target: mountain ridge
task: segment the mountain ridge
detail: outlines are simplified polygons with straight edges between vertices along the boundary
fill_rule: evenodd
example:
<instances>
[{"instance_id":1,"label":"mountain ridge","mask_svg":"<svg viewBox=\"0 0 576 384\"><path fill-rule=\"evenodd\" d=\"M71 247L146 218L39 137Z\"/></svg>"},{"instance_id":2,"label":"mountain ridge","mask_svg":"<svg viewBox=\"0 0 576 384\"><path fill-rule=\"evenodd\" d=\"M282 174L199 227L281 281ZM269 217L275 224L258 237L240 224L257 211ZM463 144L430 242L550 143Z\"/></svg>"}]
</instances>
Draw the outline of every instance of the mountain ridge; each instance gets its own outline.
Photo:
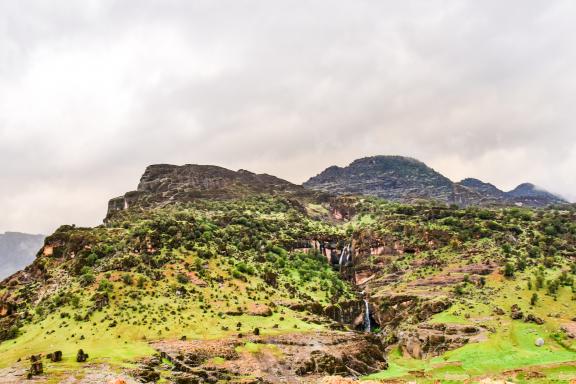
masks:
<instances>
[{"instance_id":1,"label":"mountain ridge","mask_svg":"<svg viewBox=\"0 0 576 384\"><path fill-rule=\"evenodd\" d=\"M41 247L45 236L40 234L30 234L14 231L6 231L4 234L0 233L0 280L23 268L32 262L38 249Z\"/></svg>"},{"instance_id":2,"label":"mountain ridge","mask_svg":"<svg viewBox=\"0 0 576 384\"><path fill-rule=\"evenodd\" d=\"M511 191L507 192L501 190L492 184L473 178L466 178L458 182L454 182L424 163L411 157L379 155L357 159L345 167L331 166L302 184L307 188L339 195L348 194L372 195L388 200L408 203L423 199L431 199L446 203L453 203L466 206L481 205L511 205L539 207L555 204L563 204L568 202L564 199L530 183L523 183Z\"/></svg>"}]
</instances>

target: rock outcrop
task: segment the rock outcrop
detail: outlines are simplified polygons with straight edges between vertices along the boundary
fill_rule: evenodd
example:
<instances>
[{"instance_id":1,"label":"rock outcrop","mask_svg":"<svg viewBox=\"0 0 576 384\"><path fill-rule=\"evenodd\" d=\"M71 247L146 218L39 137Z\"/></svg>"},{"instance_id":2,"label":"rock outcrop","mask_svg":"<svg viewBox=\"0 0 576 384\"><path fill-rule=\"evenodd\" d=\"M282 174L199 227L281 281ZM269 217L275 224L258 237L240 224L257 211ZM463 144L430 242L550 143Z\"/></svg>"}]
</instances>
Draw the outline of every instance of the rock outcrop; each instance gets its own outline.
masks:
<instances>
[{"instance_id":1,"label":"rock outcrop","mask_svg":"<svg viewBox=\"0 0 576 384\"><path fill-rule=\"evenodd\" d=\"M273 194L310 195L310 191L306 191L303 187L267 174L257 174L244 170L234 171L219 166L189 164L180 166L165 164L147 166L136 190L129 192L125 195L109 200L107 218L116 212L133 207L147 208L177 202L184 203L200 198L221 199L239 198L257 194Z\"/></svg>"}]
</instances>

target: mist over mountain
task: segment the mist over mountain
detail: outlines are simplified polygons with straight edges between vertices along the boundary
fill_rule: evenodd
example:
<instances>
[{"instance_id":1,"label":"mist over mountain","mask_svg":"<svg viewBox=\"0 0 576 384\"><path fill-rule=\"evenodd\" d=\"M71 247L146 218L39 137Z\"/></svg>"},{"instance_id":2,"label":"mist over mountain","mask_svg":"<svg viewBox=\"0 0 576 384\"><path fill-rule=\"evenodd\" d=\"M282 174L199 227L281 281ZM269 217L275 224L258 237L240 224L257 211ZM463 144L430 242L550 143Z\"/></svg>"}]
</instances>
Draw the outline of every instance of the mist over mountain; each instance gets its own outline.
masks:
<instances>
[{"instance_id":1,"label":"mist over mountain","mask_svg":"<svg viewBox=\"0 0 576 384\"><path fill-rule=\"evenodd\" d=\"M43 244L44 235L37 235L15 232L7 232L3 234L0 233L0 280L23 268L32 262L37 252Z\"/></svg>"}]
</instances>

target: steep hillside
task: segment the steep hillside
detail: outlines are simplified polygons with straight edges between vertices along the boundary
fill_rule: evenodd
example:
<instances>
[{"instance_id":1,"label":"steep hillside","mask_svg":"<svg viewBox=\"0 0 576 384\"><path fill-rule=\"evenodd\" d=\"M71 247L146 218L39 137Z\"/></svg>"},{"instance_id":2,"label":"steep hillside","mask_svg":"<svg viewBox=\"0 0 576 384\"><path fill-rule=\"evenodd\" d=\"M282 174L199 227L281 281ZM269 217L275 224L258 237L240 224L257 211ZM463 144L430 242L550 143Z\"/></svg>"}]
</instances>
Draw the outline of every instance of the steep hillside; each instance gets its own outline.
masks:
<instances>
[{"instance_id":1,"label":"steep hillside","mask_svg":"<svg viewBox=\"0 0 576 384\"><path fill-rule=\"evenodd\" d=\"M465 206L490 206L523 205L534 207L544 207L550 205L567 203L562 198L537 188L531 184L522 184L509 193L500 190L491 184L470 178L455 183L419 161L411 158L398 156L375 156L356 160L348 166L343 168L335 166L329 167L318 175L311 178L303 184L306 188L333 194L342 195L354 194L375 196L391 201L411 203L421 200L429 200Z\"/></svg>"},{"instance_id":2,"label":"steep hillside","mask_svg":"<svg viewBox=\"0 0 576 384\"><path fill-rule=\"evenodd\" d=\"M23 268L32 262L37 251L41 246L44 239L44 235L35 235L16 232L7 232L0 235L0 279L4 279L11 274Z\"/></svg>"},{"instance_id":3,"label":"steep hillside","mask_svg":"<svg viewBox=\"0 0 576 384\"><path fill-rule=\"evenodd\" d=\"M375 200L366 200L356 208L359 214L353 222L358 226L353 242L356 255L349 276L365 294L369 303L372 325L384 334L394 338L395 345L389 355L390 369L369 377L383 379L464 381L482 375L522 378L533 377L548 382L559 377L576 378L573 362L576 361L576 211L534 211L519 208L499 209L452 209L430 206L402 206Z\"/></svg>"},{"instance_id":4,"label":"steep hillside","mask_svg":"<svg viewBox=\"0 0 576 384\"><path fill-rule=\"evenodd\" d=\"M553 209L455 207L428 202L407 205L372 197L352 196L332 197L307 191L272 177L200 166L156 166L148 168L135 195L127 194L117 210L114 199L105 224L91 229L64 225L46 239L33 264L0 283L0 379L19 383L30 373L37 382L107 382L121 376L126 382L207 383L337 383L335 376L423 382L460 382L485 377L541 382L576 380L576 206ZM420 164L414 163L414 175L429 174L431 188L444 182Z\"/></svg>"}]
</instances>

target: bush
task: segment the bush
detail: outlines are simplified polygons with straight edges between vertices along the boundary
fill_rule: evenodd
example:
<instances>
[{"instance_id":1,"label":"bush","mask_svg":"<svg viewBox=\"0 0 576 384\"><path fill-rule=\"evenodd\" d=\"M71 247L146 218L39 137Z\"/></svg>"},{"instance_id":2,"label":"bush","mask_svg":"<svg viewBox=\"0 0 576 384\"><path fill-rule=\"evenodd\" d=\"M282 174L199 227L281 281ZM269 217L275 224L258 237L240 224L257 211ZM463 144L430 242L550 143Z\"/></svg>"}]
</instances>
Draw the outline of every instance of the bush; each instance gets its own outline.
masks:
<instances>
[{"instance_id":1,"label":"bush","mask_svg":"<svg viewBox=\"0 0 576 384\"><path fill-rule=\"evenodd\" d=\"M95 277L92 273L88 273L80 276L79 280L81 285L83 286L87 286L93 284L95 281Z\"/></svg>"},{"instance_id":2,"label":"bush","mask_svg":"<svg viewBox=\"0 0 576 384\"><path fill-rule=\"evenodd\" d=\"M515 272L514 265L511 263L509 262L505 264L504 271L504 276L507 277L513 277Z\"/></svg>"},{"instance_id":3,"label":"bush","mask_svg":"<svg viewBox=\"0 0 576 384\"><path fill-rule=\"evenodd\" d=\"M176 277L177 281L181 284L185 284L189 283L190 279L188 275L184 273L178 273Z\"/></svg>"},{"instance_id":4,"label":"bush","mask_svg":"<svg viewBox=\"0 0 576 384\"><path fill-rule=\"evenodd\" d=\"M122 277L122 281L127 285L132 285L133 283L133 279L131 275L129 274L124 274Z\"/></svg>"},{"instance_id":5,"label":"bush","mask_svg":"<svg viewBox=\"0 0 576 384\"><path fill-rule=\"evenodd\" d=\"M236 269L240 272L245 274L252 275L255 273L254 267L251 265L249 265L244 262L238 262L240 263L236 264Z\"/></svg>"},{"instance_id":6,"label":"bush","mask_svg":"<svg viewBox=\"0 0 576 384\"><path fill-rule=\"evenodd\" d=\"M103 292L112 291L113 289L113 285L110 281L106 279L103 279L99 281L98 291L105 291Z\"/></svg>"}]
</instances>

